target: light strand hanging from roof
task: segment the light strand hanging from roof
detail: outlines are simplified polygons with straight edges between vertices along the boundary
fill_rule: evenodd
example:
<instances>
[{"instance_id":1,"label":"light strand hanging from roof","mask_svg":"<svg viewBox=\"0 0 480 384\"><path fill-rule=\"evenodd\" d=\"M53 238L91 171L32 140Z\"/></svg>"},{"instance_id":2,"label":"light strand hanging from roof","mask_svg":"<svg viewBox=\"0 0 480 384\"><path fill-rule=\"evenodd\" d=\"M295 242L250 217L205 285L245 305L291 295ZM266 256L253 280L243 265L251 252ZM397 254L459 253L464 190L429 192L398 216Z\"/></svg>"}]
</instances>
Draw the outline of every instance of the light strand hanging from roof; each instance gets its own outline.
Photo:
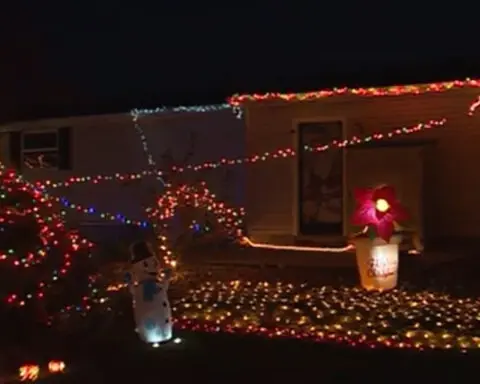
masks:
<instances>
[{"instance_id":1,"label":"light strand hanging from roof","mask_svg":"<svg viewBox=\"0 0 480 384\"><path fill-rule=\"evenodd\" d=\"M346 87L341 87L325 90L297 93L274 93L234 95L227 101L233 106L240 106L245 103L250 102L275 101L282 101L286 102L295 101L311 101L336 96L354 96L371 97L390 96L419 95L427 93L438 93L456 89L467 88L480 88L480 79L467 79L461 80L414 85L399 85L383 87L350 88Z\"/></svg>"},{"instance_id":2,"label":"light strand hanging from roof","mask_svg":"<svg viewBox=\"0 0 480 384\"><path fill-rule=\"evenodd\" d=\"M153 115L159 114L178 113L201 113L216 112L226 110L231 110L237 118L241 119L243 116L243 112L241 107L237 106L233 106L227 103L222 104L202 105L193 106L161 107L147 109L133 109L130 113L133 117L137 117Z\"/></svg>"}]
</instances>

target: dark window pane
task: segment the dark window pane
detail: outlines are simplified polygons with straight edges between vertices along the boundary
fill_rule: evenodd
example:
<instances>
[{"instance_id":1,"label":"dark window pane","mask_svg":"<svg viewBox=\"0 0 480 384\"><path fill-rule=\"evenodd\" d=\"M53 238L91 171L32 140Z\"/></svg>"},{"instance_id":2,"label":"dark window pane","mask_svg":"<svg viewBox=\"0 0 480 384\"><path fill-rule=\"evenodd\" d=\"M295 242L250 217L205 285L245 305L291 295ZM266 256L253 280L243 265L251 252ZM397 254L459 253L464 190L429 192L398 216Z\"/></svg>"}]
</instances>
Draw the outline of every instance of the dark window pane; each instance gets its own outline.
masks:
<instances>
[{"instance_id":1,"label":"dark window pane","mask_svg":"<svg viewBox=\"0 0 480 384\"><path fill-rule=\"evenodd\" d=\"M23 154L23 163L26 168L58 168L58 161L59 159L57 151L38 151L36 152L28 152Z\"/></svg>"},{"instance_id":2,"label":"dark window pane","mask_svg":"<svg viewBox=\"0 0 480 384\"><path fill-rule=\"evenodd\" d=\"M23 136L23 148L29 150L33 149L52 148L57 148L57 132L46 132L44 133L25 133Z\"/></svg>"}]
</instances>

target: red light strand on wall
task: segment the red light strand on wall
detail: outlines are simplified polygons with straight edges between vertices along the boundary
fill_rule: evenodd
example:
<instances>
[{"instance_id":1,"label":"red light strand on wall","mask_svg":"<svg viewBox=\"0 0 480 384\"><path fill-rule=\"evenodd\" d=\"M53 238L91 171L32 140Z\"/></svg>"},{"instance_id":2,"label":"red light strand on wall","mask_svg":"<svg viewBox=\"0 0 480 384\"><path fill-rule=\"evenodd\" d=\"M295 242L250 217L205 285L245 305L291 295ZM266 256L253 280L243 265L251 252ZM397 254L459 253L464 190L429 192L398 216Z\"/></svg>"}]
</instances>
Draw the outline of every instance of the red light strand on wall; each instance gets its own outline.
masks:
<instances>
[{"instance_id":1,"label":"red light strand on wall","mask_svg":"<svg viewBox=\"0 0 480 384\"><path fill-rule=\"evenodd\" d=\"M431 120L425 123L419 123L409 127L397 128L387 132L381 133L381 132L361 137L355 136L348 140L341 141L335 140L327 144L313 147L306 146L304 150L312 152L322 152L337 148L344 148L392 138L403 135L418 133L418 132L442 126L446 123L446 119ZM274 159L281 159L296 156L296 151L292 148L284 148L253 155L242 158L230 159L224 158L220 160L188 165L184 167L172 167L168 172L175 173L181 173L189 171L198 172L198 171L216 169L223 166L233 166L245 164L252 164ZM145 171L134 174L118 174L105 176L103 175L79 177L73 177L64 182L44 181L38 181L34 184L39 188L53 188L68 187L77 183L90 183L97 184L103 181L107 181L116 180L121 181L138 180L155 172L162 176L162 171Z\"/></svg>"}]
</instances>

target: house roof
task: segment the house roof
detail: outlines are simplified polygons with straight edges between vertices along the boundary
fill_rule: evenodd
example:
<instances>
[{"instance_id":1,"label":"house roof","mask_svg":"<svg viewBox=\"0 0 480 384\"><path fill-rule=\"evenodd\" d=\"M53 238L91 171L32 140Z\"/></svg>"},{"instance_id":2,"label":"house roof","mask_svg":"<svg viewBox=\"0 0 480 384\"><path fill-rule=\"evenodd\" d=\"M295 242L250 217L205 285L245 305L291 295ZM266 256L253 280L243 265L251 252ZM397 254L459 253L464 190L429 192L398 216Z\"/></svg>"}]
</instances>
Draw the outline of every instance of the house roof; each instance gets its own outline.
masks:
<instances>
[{"instance_id":1,"label":"house roof","mask_svg":"<svg viewBox=\"0 0 480 384\"><path fill-rule=\"evenodd\" d=\"M395 85L380 87L372 87L350 88L346 87L327 89L316 91L296 93L279 93L247 94L235 94L227 100L233 106L239 106L245 103L252 102L279 101L289 102L294 101L308 101L337 96L362 96L366 97L385 96L396 96L429 93L442 92L454 89L469 88L480 88L480 79L468 79L464 80L460 80L409 85Z\"/></svg>"},{"instance_id":2,"label":"house roof","mask_svg":"<svg viewBox=\"0 0 480 384\"><path fill-rule=\"evenodd\" d=\"M171 107L163 106L155 108L147 109L139 109L135 108L130 112L132 116L141 116L157 114L170 113L180 113L184 112L189 113L195 113L214 112L223 110L227 109L231 109L231 105L226 103L222 104L197 105L191 106L181 106Z\"/></svg>"}]
</instances>

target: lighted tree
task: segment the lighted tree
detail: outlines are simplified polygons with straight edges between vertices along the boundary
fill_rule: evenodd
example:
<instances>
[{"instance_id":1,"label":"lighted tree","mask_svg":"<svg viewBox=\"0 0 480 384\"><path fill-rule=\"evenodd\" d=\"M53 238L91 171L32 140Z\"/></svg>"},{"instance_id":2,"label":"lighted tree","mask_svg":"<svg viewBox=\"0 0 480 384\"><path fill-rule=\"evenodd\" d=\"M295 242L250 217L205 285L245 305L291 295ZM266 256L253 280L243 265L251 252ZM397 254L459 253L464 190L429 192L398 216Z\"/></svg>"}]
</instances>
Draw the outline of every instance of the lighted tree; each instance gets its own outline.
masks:
<instances>
[{"instance_id":1,"label":"lighted tree","mask_svg":"<svg viewBox=\"0 0 480 384\"><path fill-rule=\"evenodd\" d=\"M89 257L92 245L80 236L77 231L67 227L54 200L24 181L14 171L0 170L0 278L2 282L0 289L3 304L2 308L6 314L24 314L33 320L48 322L53 316L70 304L81 305L89 293L93 282L95 269Z\"/></svg>"}]
</instances>

